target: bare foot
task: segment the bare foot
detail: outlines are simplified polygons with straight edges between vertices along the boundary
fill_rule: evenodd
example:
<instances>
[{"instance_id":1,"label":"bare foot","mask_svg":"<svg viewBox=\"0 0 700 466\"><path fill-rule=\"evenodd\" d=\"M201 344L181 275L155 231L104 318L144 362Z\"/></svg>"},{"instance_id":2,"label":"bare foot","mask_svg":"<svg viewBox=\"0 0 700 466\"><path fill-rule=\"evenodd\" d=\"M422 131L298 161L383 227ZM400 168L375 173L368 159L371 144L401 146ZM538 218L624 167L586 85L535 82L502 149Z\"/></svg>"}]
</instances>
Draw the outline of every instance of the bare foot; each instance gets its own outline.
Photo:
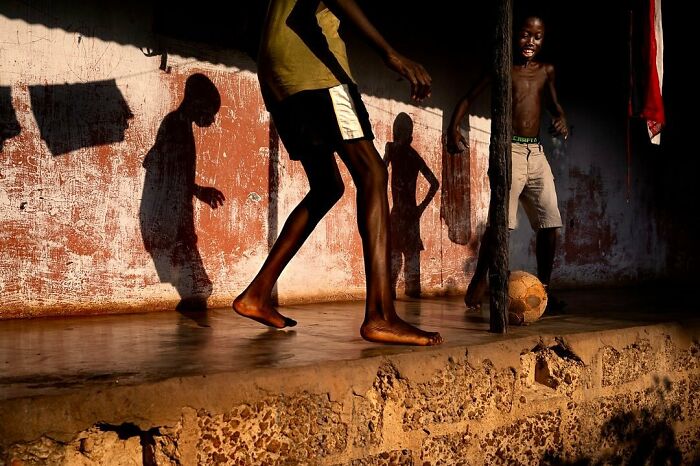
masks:
<instances>
[{"instance_id":1,"label":"bare foot","mask_svg":"<svg viewBox=\"0 0 700 466\"><path fill-rule=\"evenodd\" d=\"M439 333L435 332L427 332L411 325L397 317L389 321L379 318L367 320L362 324L360 332L362 337L368 341L381 343L411 345L422 346L429 346L441 344L443 340Z\"/></svg>"},{"instance_id":2,"label":"bare foot","mask_svg":"<svg viewBox=\"0 0 700 466\"><path fill-rule=\"evenodd\" d=\"M479 312L481 309L482 305L480 301L478 302L469 302L466 296L465 297L465 302L466 310L469 312Z\"/></svg>"},{"instance_id":3,"label":"bare foot","mask_svg":"<svg viewBox=\"0 0 700 466\"><path fill-rule=\"evenodd\" d=\"M260 303L254 300L248 298L243 294L235 299L232 305L233 310L239 314L268 326L277 328L292 327L298 323L294 320L284 316L277 311L273 306L268 303Z\"/></svg>"},{"instance_id":4,"label":"bare foot","mask_svg":"<svg viewBox=\"0 0 700 466\"><path fill-rule=\"evenodd\" d=\"M482 303L486 289L487 282L484 280L480 280L476 281L472 280L469 285L464 299L465 305L468 311L478 311L481 309Z\"/></svg>"}]
</instances>

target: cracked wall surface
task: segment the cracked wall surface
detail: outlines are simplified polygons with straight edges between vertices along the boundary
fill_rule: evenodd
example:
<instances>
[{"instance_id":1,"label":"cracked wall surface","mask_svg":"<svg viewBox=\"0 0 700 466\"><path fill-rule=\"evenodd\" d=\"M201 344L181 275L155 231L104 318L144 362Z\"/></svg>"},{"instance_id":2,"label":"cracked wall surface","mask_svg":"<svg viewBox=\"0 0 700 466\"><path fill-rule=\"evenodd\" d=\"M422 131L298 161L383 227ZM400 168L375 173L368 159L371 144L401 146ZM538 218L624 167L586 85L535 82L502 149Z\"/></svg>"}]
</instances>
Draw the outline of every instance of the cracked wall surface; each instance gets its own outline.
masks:
<instances>
[{"instance_id":1,"label":"cracked wall surface","mask_svg":"<svg viewBox=\"0 0 700 466\"><path fill-rule=\"evenodd\" d=\"M291 210L307 194L308 184L301 166L290 160L269 119L260 94L254 61L238 49L199 41L189 20L206 18L206 32L233 38L254 2L239 2L224 31L214 31L209 22L220 23L219 15L160 8L158 2L97 2L14 0L0 4L0 240L0 319L25 317L162 310L195 304L225 307L253 279ZM474 268L481 234L486 225L490 192L487 172L491 122L487 92L473 104L464 127L468 149L462 157L451 157L441 143L455 104L479 73L479 47L455 55L448 47L436 53L416 44L453 42L444 21L457 21L437 8L432 13L407 11L425 27L394 30L398 48L413 52L436 79L432 97L418 106L411 102L407 82L398 83L371 50L350 42L349 57L369 113L379 154L387 155L394 142L393 127L403 113L412 120L411 148L389 164L391 190L414 185L411 200L394 212L414 212L419 205L421 215L392 215L392 230L419 235L417 243L392 252L399 294L445 294L463 291ZM619 88L588 80L581 87L578 61L569 62L569 71L559 75L558 85L571 94L561 101L578 133L565 144L543 131L543 141L556 181L563 222L554 285L610 285L666 277L678 268L691 271L696 243L690 236L682 187L694 188L693 170L666 172L653 161L692 153L684 147L661 153L634 146L635 157L625 163L625 127L618 115ZM348 188L344 197L315 230L281 277L277 291L282 303L358 299L364 296L362 252L357 233L353 182L342 163L339 170ZM169 118L181 104L187 79L198 72L209 77L221 96L221 106L211 127L192 127L190 149L167 151L167 143L188 130L170 131ZM582 54L596 48L599 62L617 66L616 47L590 45L592 38L579 33L570 19L590 14L566 16L565 43ZM534 271L536 262L532 231L525 226L512 232L512 269ZM191 194L174 203L172 193L192 194L194 185L219 189L227 200L215 210ZM374 2L376 19L393 28L390 3ZM618 30L617 15L602 15L608 30ZM597 15L599 4L578 1L578 7ZM165 25L170 36L154 32L154 24ZM162 18L181 14L182 25ZM634 183L623 184L630 171L637 174ZM174 235L176 220L186 227ZM646 141L645 131L633 139ZM520 224L527 224L521 209Z\"/></svg>"}]
</instances>

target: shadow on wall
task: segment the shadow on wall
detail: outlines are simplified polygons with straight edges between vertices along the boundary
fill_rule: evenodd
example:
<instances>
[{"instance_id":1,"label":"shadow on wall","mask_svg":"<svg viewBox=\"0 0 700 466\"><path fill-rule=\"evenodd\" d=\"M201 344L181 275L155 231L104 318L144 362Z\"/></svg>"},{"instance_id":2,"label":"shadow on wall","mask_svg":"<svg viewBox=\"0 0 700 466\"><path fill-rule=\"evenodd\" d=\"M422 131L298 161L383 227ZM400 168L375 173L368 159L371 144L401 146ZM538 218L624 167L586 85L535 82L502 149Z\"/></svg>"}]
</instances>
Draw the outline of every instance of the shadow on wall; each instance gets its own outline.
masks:
<instances>
[{"instance_id":1,"label":"shadow on wall","mask_svg":"<svg viewBox=\"0 0 700 466\"><path fill-rule=\"evenodd\" d=\"M106 80L83 83L56 85L37 85L29 87L30 98L33 112L37 122L41 136L54 156L61 155L82 148L110 144L123 141L125 132L128 127L128 121L133 115L115 80Z\"/></svg>"},{"instance_id":2,"label":"shadow on wall","mask_svg":"<svg viewBox=\"0 0 700 466\"><path fill-rule=\"evenodd\" d=\"M87 0L7 0L0 3L0 14L11 19L19 19L31 25L37 24L87 37L153 50L165 50L183 57L241 67L253 70L253 61L242 61L232 54L212 55L212 50L217 49L239 50L253 57L257 49L260 27L267 5L266 1L258 0L237 2L233 5L235 14L222 14L221 4L208 3L200 4L196 7L188 3L178 4L161 0L138 1L134 0L106 0L98 2Z\"/></svg>"},{"instance_id":3,"label":"shadow on wall","mask_svg":"<svg viewBox=\"0 0 700 466\"><path fill-rule=\"evenodd\" d=\"M205 128L213 123L221 103L219 92L211 80L202 74L193 74L186 80L183 100L177 109L166 115L159 128L155 143L146 155L143 163L146 173L139 215L143 245L151 256L161 282L170 283L175 287L181 299L176 309L180 311L201 311L206 309L208 299L212 292L212 283L207 274L198 250L194 221L193 196L215 209L224 203L224 194L215 188L199 186L195 183L196 163L196 149L192 123Z\"/></svg>"},{"instance_id":4,"label":"shadow on wall","mask_svg":"<svg viewBox=\"0 0 700 466\"><path fill-rule=\"evenodd\" d=\"M447 227L449 240L456 244L463 245L469 244L470 240L475 240L471 236L471 204L470 147L466 147L464 151L458 154L450 154L446 147L446 142L443 136L442 147L442 171L441 216ZM470 141L469 136L468 118L464 118L464 122L467 126L464 136L466 141Z\"/></svg>"},{"instance_id":5,"label":"shadow on wall","mask_svg":"<svg viewBox=\"0 0 700 466\"><path fill-rule=\"evenodd\" d=\"M667 378L663 380L656 378L654 390L647 390L643 395L649 398L646 406L637 410L620 411L614 414L602 425L599 435L600 450L595 457L579 457L572 459L563 457L560 452L550 452L545 455L540 464L564 466L604 465L613 464L636 465L665 465L698 464L700 457L695 451L696 458L684 458L673 427L674 423L682 420L681 407L670 398L672 391L672 382Z\"/></svg>"},{"instance_id":6,"label":"shadow on wall","mask_svg":"<svg viewBox=\"0 0 700 466\"><path fill-rule=\"evenodd\" d=\"M213 5L208 8L193 8L191 4L185 3L178 4L161 0L153 2L154 7L153 18L153 31L157 36L158 43L170 52L183 56L189 56L202 60L207 60L211 58L202 47L187 47L185 42L194 42L207 45L215 49L236 49L255 59L257 54L261 29L268 2L259 0L234 3L235 14L222 14L221 10Z\"/></svg>"},{"instance_id":7,"label":"shadow on wall","mask_svg":"<svg viewBox=\"0 0 700 466\"><path fill-rule=\"evenodd\" d=\"M21 130L12 102L12 97L11 88L3 86L0 86L0 152L2 151L5 141L14 137L20 134Z\"/></svg>"},{"instance_id":8,"label":"shadow on wall","mask_svg":"<svg viewBox=\"0 0 700 466\"><path fill-rule=\"evenodd\" d=\"M393 124L393 141L386 144L384 161L391 170L392 209L390 214L392 270L392 287L395 295L399 274L402 268L405 282L405 294L412 297L419 297L421 292L420 275L420 251L425 249L420 236L420 219L425 210L436 194L439 188L439 182L422 157L411 145L413 138L413 121L408 114L402 112L397 115ZM417 204L416 191L419 174L423 176L429 184L429 191L421 202Z\"/></svg>"}]
</instances>

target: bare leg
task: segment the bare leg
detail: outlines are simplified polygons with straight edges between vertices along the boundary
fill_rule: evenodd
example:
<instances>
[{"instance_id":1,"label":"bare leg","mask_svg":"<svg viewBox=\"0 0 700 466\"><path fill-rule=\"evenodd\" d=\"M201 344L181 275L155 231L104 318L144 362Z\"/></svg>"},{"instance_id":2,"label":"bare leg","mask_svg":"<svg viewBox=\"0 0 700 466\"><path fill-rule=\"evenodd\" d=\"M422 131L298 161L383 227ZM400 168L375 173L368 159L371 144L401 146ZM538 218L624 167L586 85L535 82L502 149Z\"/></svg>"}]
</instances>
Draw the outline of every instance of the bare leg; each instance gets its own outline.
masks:
<instances>
[{"instance_id":1,"label":"bare leg","mask_svg":"<svg viewBox=\"0 0 700 466\"><path fill-rule=\"evenodd\" d=\"M239 314L269 326L280 328L297 325L295 321L284 316L277 311L272 304L271 295L273 286L286 266L302 245L319 222L331 208L343 196L344 186L333 153L310 154L311 155L302 161L310 186L309 192L288 217L281 232L262 267L250 285L233 301L233 309Z\"/></svg>"},{"instance_id":2,"label":"bare leg","mask_svg":"<svg viewBox=\"0 0 700 466\"><path fill-rule=\"evenodd\" d=\"M487 286L487 275L490 259L490 253L492 244L492 233L491 228L487 226L483 234L481 243L479 250L476 267L472 278L467 289L464 301L468 310L473 311L479 310L481 306Z\"/></svg>"},{"instance_id":3,"label":"bare leg","mask_svg":"<svg viewBox=\"0 0 700 466\"><path fill-rule=\"evenodd\" d=\"M546 311L549 314L554 314L562 311L566 304L562 301L549 293L548 287L550 282L556 248L557 236L557 228L544 228L538 230L536 238L536 252L538 277L547 290L549 296Z\"/></svg>"},{"instance_id":4,"label":"bare leg","mask_svg":"<svg viewBox=\"0 0 700 466\"><path fill-rule=\"evenodd\" d=\"M443 342L439 333L423 331L401 320L396 313L392 297L391 283L389 235L389 211L387 195L388 171L372 141L360 140L341 145L339 153L349 170L357 189L357 204L358 226L362 241L365 266L367 294L365 318L361 328L361 336L368 341L387 343L415 345L435 345Z\"/></svg>"},{"instance_id":5,"label":"bare leg","mask_svg":"<svg viewBox=\"0 0 700 466\"><path fill-rule=\"evenodd\" d=\"M540 281L546 286L548 286L550 282L556 248L557 232L557 228L542 228L537 231L536 243L537 274Z\"/></svg>"},{"instance_id":6,"label":"bare leg","mask_svg":"<svg viewBox=\"0 0 700 466\"><path fill-rule=\"evenodd\" d=\"M399 275L403 267L403 254L399 251L391 251L391 286L392 298L396 300L397 290L397 286Z\"/></svg>"}]
</instances>

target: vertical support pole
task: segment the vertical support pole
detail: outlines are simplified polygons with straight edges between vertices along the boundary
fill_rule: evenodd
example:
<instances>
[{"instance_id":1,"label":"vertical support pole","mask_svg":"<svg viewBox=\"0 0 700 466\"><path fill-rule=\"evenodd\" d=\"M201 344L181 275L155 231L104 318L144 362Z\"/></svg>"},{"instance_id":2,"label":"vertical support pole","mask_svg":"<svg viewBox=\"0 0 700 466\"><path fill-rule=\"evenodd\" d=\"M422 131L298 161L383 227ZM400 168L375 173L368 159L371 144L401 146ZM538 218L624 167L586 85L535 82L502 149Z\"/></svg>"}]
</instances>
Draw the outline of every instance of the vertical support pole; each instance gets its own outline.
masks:
<instances>
[{"instance_id":1,"label":"vertical support pole","mask_svg":"<svg viewBox=\"0 0 700 466\"><path fill-rule=\"evenodd\" d=\"M509 236L508 225L508 198L511 175L512 104L512 0L498 0L496 23L496 36L494 52L491 109L492 117L489 162L489 177L491 196L489 211L490 225L494 240L489 242L492 249L490 256L492 262L489 267L490 305L490 331L496 333L506 333L507 329Z\"/></svg>"}]
</instances>

